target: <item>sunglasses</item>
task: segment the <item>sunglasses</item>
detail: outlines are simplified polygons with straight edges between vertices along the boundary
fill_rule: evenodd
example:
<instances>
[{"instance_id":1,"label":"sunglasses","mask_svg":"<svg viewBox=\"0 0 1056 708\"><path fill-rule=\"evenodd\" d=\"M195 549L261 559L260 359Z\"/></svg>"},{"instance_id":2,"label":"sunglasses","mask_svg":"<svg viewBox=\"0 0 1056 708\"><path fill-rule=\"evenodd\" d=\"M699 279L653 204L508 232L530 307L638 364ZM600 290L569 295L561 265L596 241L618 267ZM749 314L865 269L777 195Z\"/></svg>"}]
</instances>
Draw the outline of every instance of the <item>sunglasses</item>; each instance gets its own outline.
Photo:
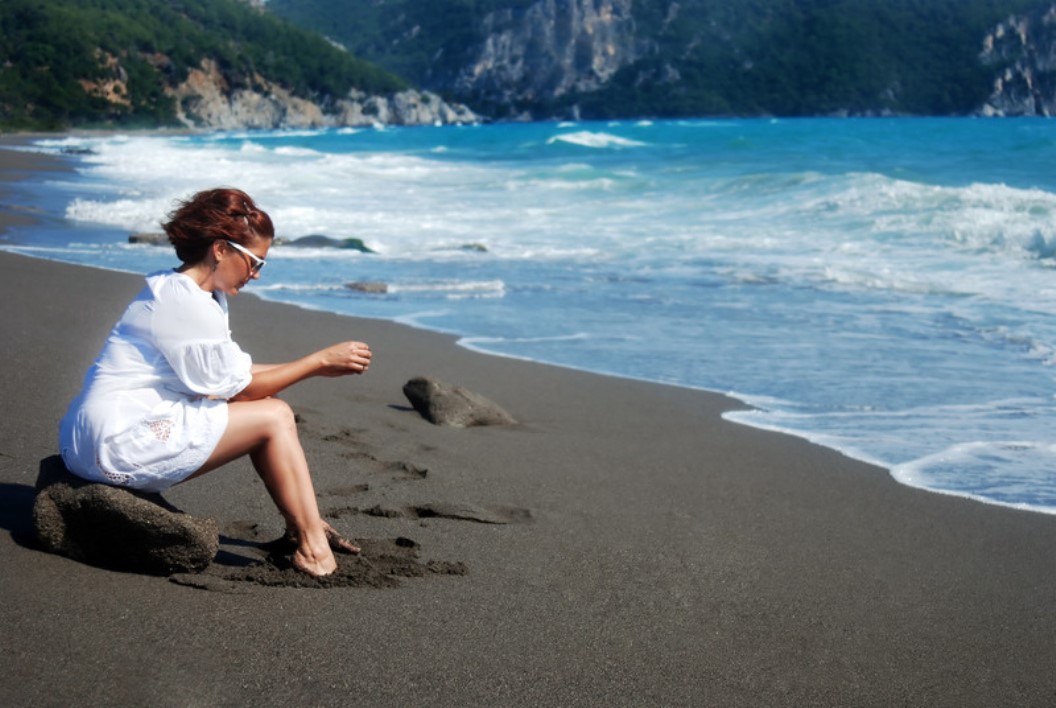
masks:
<instances>
[{"instance_id":1,"label":"sunglasses","mask_svg":"<svg viewBox=\"0 0 1056 708\"><path fill-rule=\"evenodd\" d=\"M259 273L262 268L266 265L266 260L258 256L245 247L237 243L230 240L224 239L225 243L244 254L251 260L251 265L250 272L253 274Z\"/></svg>"}]
</instances>

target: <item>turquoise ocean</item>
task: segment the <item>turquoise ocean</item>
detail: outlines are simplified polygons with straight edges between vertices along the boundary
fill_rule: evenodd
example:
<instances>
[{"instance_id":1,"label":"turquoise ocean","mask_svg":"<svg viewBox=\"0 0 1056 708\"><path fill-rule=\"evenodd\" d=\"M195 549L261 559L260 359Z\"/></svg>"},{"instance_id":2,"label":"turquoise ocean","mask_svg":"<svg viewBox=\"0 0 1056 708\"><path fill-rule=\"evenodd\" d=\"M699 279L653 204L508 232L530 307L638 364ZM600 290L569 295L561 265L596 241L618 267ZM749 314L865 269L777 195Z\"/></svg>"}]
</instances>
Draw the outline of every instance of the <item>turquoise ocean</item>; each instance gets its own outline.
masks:
<instances>
[{"instance_id":1,"label":"turquoise ocean","mask_svg":"<svg viewBox=\"0 0 1056 708\"><path fill-rule=\"evenodd\" d=\"M131 232L155 232L176 199L218 184L242 187L272 215L281 238L314 235L361 239L374 253L339 248L275 246L260 280L247 289L266 299L356 316L387 319L458 335L462 344L480 351L732 395L754 407L726 415L738 423L791 433L884 467L901 483L987 502L1056 514L1056 122L1027 119L896 119L708 120L557 123L160 135L113 135L40 139L27 149L73 155L75 172L42 174L15 186L15 201L41 214L40 223L6 233L0 248L39 257L143 274L175 265L171 249L127 243ZM346 286L363 281L386 283L387 293L366 293Z\"/></svg>"}]
</instances>

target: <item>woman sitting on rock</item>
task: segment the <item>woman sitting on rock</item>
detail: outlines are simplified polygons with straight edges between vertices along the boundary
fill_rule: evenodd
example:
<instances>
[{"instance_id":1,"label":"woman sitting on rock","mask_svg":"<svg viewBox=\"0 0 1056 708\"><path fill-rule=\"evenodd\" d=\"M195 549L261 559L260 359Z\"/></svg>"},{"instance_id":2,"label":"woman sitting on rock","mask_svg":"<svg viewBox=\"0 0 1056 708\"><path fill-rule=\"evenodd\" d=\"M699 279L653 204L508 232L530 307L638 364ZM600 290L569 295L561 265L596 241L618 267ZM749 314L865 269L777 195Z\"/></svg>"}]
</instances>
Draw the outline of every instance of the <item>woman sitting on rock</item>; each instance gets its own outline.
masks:
<instances>
[{"instance_id":1,"label":"woman sitting on rock","mask_svg":"<svg viewBox=\"0 0 1056 708\"><path fill-rule=\"evenodd\" d=\"M155 493L208 472L247 454L286 521L287 535L296 547L291 560L296 568L315 577L332 573L337 566L332 550L356 553L360 549L338 535L320 516L312 481L290 406L273 396L294 383L315 376L339 376L366 372L372 351L362 342L342 342L286 364L258 365L232 340L229 329L227 297L235 295L251 280L259 277L274 235L271 219L243 192L232 188L203 191L177 206L164 228L183 266L147 276L146 285L116 324L59 427L62 459L73 473L88 480Z\"/></svg>"}]
</instances>

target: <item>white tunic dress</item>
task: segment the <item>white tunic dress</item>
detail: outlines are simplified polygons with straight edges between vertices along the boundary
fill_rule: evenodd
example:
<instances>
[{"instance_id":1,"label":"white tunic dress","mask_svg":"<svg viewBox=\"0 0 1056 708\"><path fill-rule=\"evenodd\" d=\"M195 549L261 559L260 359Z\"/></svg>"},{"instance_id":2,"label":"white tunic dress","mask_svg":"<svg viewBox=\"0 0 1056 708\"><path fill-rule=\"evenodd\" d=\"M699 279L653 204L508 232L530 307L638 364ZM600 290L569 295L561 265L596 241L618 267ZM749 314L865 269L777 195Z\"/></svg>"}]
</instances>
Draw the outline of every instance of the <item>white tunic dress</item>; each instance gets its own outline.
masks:
<instances>
[{"instance_id":1,"label":"white tunic dress","mask_svg":"<svg viewBox=\"0 0 1056 708\"><path fill-rule=\"evenodd\" d=\"M102 351L86 375L81 393L72 403L60 425L60 453L70 471L89 480L148 491L159 492L187 478L204 464L218 443L227 425L227 401L251 382L251 358L231 339L225 295L204 291L189 276L169 271L148 275L146 285L111 331Z\"/></svg>"}]
</instances>

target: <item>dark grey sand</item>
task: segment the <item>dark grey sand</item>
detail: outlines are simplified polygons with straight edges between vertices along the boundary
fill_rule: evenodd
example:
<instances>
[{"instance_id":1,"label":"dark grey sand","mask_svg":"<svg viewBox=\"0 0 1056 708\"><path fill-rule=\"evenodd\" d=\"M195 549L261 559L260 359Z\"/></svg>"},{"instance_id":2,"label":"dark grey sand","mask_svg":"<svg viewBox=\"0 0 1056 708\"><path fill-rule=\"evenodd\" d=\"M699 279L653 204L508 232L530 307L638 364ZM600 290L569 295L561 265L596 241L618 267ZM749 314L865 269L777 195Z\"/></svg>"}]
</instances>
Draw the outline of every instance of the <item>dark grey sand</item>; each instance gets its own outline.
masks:
<instances>
[{"instance_id":1,"label":"dark grey sand","mask_svg":"<svg viewBox=\"0 0 1056 708\"><path fill-rule=\"evenodd\" d=\"M372 343L376 362L363 378L312 380L283 395L296 410L323 511L335 528L365 543L365 560L343 557L338 581L318 585L262 561L282 524L250 467L239 463L172 490L167 499L189 513L217 519L223 531L221 551L205 574L164 578L104 571L35 549L29 517L39 461L55 453L57 423L111 325L140 286L141 278L0 253L0 526L0 705L267 705L928 706L1053 705L1056 701L1056 518L917 491L895 484L884 471L803 441L724 422L720 413L739 404L719 395L605 377L471 353L444 336L386 323L304 311L242 295L231 302L233 334L259 362L287 359L337 340L354 337ZM400 387L414 375L432 376L491 398L520 421L510 428L435 428L410 409ZM0 148L0 169L10 181L28 159ZM23 216L8 192L0 195L0 227Z\"/></svg>"}]
</instances>

